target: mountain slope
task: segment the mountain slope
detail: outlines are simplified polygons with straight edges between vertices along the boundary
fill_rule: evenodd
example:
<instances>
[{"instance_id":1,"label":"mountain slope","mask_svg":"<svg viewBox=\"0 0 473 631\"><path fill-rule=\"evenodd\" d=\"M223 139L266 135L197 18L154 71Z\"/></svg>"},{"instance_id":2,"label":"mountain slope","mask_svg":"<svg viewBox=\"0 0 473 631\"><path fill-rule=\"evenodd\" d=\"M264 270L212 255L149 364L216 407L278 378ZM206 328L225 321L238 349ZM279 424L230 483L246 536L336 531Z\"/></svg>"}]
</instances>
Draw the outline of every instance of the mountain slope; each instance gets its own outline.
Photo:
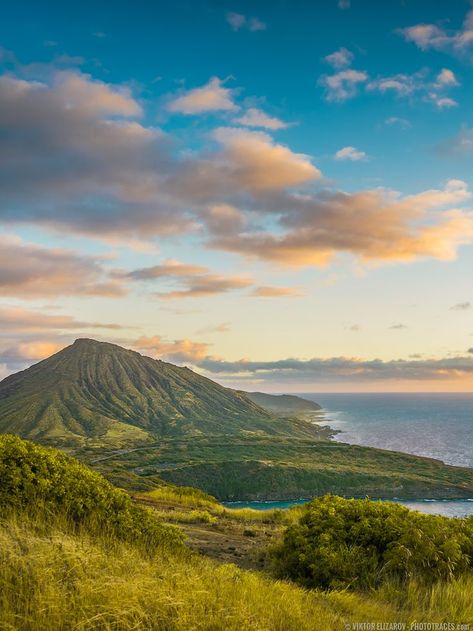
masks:
<instances>
[{"instance_id":1,"label":"mountain slope","mask_svg":"<svg viewBox=\"0 0 473 631\"><path fill-rule=\"evenodd\" d=\"M12 433L41 442L74 446L119 446L142 443L164 437L180 437L204 434L208 435L237 434L252 432L313 438L315 430L307 423L297 423L275 418L266 410L258 406L243 394L226 388L185 368L149 358L116 345L87 339L79 339L70 346L41 362L0 382L0 433Z\"/></svg>"},{"instance_id":2,"label":"mountain slope","mask_svg":"<svg viewBox=\"0 0 473 631\"><path fill-rule=\"evenodd\" d=\"M321 406L314 402L295 395L281 394L283 395L275 395L258 392L243 392L251 401L277 415L287 416L310 412L316 412L321 410Z\"/></svg>"}]
</instances>

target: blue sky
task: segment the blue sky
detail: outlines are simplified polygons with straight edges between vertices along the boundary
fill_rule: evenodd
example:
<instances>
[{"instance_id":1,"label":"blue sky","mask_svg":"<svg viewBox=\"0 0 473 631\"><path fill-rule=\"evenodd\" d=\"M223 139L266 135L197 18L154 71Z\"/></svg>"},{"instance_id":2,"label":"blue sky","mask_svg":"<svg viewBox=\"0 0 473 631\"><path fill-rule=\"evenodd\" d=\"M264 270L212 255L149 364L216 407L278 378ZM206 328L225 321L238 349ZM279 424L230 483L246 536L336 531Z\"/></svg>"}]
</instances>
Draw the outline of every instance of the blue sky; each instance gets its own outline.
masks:
<instances>
[{"instance_id":1,"label":"blue sky","mask_svg":"<svg viewBox=\"0 0 473 631\"><path fill-rule=\"evenodd\" d=\"M5 167L0 183L4 201L0 206L0 236L3 240L0 317L0 367L3 375L35 361L82 335L106 339L173 361L188 364L229 385L270 390L463 390L472 388L473 341L471 272L473 260L472 176L473 136L472 128L473 10L469 2L394 1L383 3L382 11L363 0L316 2L114 2L48 3L19 2L4 9L0 26L0 160Z\"/></svg>"}]
</instances>

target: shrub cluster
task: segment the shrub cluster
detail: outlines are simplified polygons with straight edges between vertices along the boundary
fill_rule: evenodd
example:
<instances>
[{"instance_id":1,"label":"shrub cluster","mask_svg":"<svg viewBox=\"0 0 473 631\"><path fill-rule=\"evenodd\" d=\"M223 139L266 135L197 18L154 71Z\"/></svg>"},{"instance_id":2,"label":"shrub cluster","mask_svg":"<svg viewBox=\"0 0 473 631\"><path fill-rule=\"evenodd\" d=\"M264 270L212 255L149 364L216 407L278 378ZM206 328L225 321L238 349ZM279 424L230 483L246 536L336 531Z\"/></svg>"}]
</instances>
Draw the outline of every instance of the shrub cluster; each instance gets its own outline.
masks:
<instances>
[{"instance_id":1,"label":"shrub cluster","mask_svg":"<svg viewBox=\"0 0 473 631\"><path fill-rule=\"evenodd\" d=\"M473 568L473 518L456 519L424 514L410 510L398 504L365 500L348 500L333 496L325 496L316 499L308 504L297 522L287 528L282 541L269 552L276 573L281 577L290 578L307 587L316 587L324 589L341 588L376 588L389 579L404 583L413 578L430 583L440 579L449 579Z\"/></svg>"},{"instance_id":2,"label":"shrub cluster","mask_svg":"<svg viewBox=\"0 0 473 631\"><path fill-rule=\"evenodd\" d=\"M4 514L8 512L38 514L55 518L64 517L73 528L83 527L96 534L107 535L142 546L149 551L162 547L182 547L182 537L177 529L162 525L156 518L151 510L135 505L127 493L116 488L100 475L74 459L55 449L43 447L11 435L2 435L0 439L0 511Z\"/></svg>"}]
</instances>

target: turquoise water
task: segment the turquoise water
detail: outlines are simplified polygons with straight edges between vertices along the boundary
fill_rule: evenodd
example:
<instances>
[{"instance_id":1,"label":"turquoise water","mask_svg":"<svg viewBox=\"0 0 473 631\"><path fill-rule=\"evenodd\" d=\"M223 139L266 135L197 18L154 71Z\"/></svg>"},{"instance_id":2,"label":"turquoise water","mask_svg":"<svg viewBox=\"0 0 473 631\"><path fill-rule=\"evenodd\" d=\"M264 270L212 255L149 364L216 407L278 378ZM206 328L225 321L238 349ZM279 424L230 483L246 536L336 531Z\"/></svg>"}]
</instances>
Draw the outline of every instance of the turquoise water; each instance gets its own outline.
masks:
<instances>
[{"instance_id":1,"label":"turquoise water","mask_svg":"<svg viewBox=\"0 0 473 631\"><path fill-rule=\"evenodd\" d=\"M431 514L437 514L452 517L461 517L473 515L473 499L471 500L447 500L443 501L429 500L420 500L406 501L396 500L396 502L418 511ZM230 508L251 508L259 510L281 509L285 509L291 506L305 503L309 500L295 500L291 501L245 502L223 502L224 505Z\"/></svg>"},{"instance_id":2,"label":"turquoise water","mask_svg":"<svg viewBox=\"0 0 473 631\"><path fill-rule=\"evenodd\" d=\"M435 458L452 465L473 467L473 393L449 394L416 394L300 394L305 398L318 402L323 408L326 417L324 423L341 432L334 438L340 441L398 451ZM472 500L452 501L436 501L421 499L402 503L411 508L428 513L441 514L454 517L473 515L473 497ZM283 508L306 501L296 500L291 502L249 502L228 504L235 507L250 507L258 509Z\"/></svg>"}]
</instances>

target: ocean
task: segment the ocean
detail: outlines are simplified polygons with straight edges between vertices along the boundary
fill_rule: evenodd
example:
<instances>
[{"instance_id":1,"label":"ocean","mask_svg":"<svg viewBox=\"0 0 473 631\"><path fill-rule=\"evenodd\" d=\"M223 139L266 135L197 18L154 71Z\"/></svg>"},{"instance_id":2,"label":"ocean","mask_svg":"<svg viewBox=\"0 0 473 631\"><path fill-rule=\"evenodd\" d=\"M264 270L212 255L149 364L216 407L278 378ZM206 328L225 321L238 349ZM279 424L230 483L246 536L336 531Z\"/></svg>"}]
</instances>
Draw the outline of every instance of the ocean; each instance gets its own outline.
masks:
<instances>
[{"instance_id":1,"label":"ocean","mask_svg":"<svg viewBox=\"0 0 473 631\"><path fill-rule=\"evenodd\" d=\"M302 394L300 396L318 402L323 408L325 417L324 423L340 432L334 439L344 442L387 449L435 458L452 465L473 467L473 393L383 394ZM473 514L473 500L451 501L433 501L426 498L419 498L415 501L401 502L409 507L425 512L457 517ZM259 508L287 507L288 502L251 503L238 503L238 505Z\"/></svg>"}]
</instances>

